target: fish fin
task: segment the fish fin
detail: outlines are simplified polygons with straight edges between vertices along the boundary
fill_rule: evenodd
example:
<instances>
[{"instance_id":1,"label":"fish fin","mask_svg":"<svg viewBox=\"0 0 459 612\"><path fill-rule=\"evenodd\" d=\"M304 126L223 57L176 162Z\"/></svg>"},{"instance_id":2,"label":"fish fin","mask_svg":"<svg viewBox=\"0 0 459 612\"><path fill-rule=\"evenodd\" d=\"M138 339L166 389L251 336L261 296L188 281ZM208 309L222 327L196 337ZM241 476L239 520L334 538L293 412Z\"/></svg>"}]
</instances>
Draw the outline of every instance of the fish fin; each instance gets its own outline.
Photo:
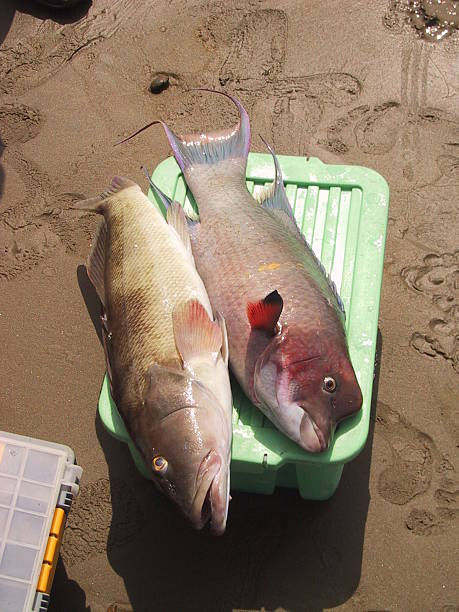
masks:
<instances>
[{"instance_id":1,"label":"fish fin","mask_svg":"<svg viewBox=\"0 0 459 612\"><path fill-rule=\"evenodd\" d=\"M188 364L196 357L207 354L215 361L216 361L223 342L222 331L218 323L212 321L202 304L196 299L192 299L175 307L172 315L174 335L177 349L182 359L184 365Z\"/></svg>"},{"instance_id":2,"label":"fish fin","mask_svg":"<svg viewBox=\"0 0 459 612\"><path fill-rule=\"evenodd\" d=\"M273 334L275 333L277 324L283 308L283 301L281 296L276 289L258 302L248 303L247 308L247 314L251 328L254 329L261 329Z\"/></svg>"},{"instance_id":3,"label":"fish fin","mask_svg":"<svg viewBox=\"0 0 459 612\"><path fill-rule=\"evenodd\" d=\"M171 207L177 201L174 201L161 190L152 180L147 170L144 167L144 172L147 177L149 181L150 186L157 200L163 207L166 215ZM185 217L186 223L191 233L195 230L195 226L199 224L199 219L193 219L186 213L184 208L181 206Z\"/></svg>"},{"instance_id":4,"label":"fish fin","mask_svg":"<svg viewBox=\"0 0 459 612\"><path fill-rule=\"evenodd\" d=\"M263 208L270 211L281 223L302 241L313 256L318 266L325 277L337 301L339 309L345 314L344 305L334 282L326 272L322 263L316 255L300 230L298 226L286 194L283 182L280 166L276 154L267 142L262 137L262 140L269 150L273 158L275 166L275 178L273 183L264 187L257 197Z\"/></svg>"},{"instance_id":5,"label":"fish fin","mask_svg":"<svg viewBox=\"0 0 459 612\"><path fill-rule=\"evenodd\" d=\"M335 282L331 278L330 274L327 273L322 263L314 251L310 246L302 234L300 234L305 246L312 256L316 263L320 271L325 278L335 298L339 309L345 318L346 316L344 304L338 291Z\"/></svg>"},{"instance_id":6,"label":"fish fin","mask_svg":"<svg viewBox=\"0 0 459 612\"><path fill-rule=\"evenodd\" d=\"M269 212L281 223L290 231L299 238L306 242L304 237L299 229L295 220L283 210L279 209L270 209Z\"/></svg>"},{"instance_id":7,"label":"fish fin","mask_svg":"<svg viewBox=\"0 0 459 612\"><path fill-rule=\"evenodd\" d=\"M111 391L113 395L112 369L111 365L110 348L111 335L108 327L108 322L104 306L102 304L100 318L101 322L102 340L105 358L106 368L107 375L109 380Z\"/></svg>"},{"instance_id":8,"label":"fish fin","mask_svg":"<svg viewBox=\"0 0 459 612\"><path fill-rule=\"evenodd\" d=\"M216 312L216 319L220 327L222 334L222 345L221 349L222 357L226 366L228 366L229 356L228 336L227 333L226 322L221 312Z\"/></svg>"},{"instance_id":9,"label":"fish fin","mask_svg":"<svg viewBox=\"0 0 459 612\"><path fill-rule=\"evenodd\" d=\"M107 226L105 220L102 219L93 240L87 263L87 270L88 276L92 283L102 304L105 305L105 292L104 281L105 259L105 247L107 232Z\"/></svg>"},{"instance_id":10,"label":"fish fin","mask_svg":"<svg viewBox=\"0 0 459 612\"><path fill-rule=\"evenodd\" d=\"M344 319L346 318L346 314L344 304L340 295L338 291L335 283L331 278L330 274L326 274L328 282L337 301L339 308L342 313L344 317Z\"/></svg>"},{"instance_id":11,"label":"fish fin","mask_svg":"<svg viewBox=\"0 0 459 612\"><path fill-rule=\"evenodd\" d=\"M82 210L103 214L105 207L106 201L121 191L130 187L137 187L140 191L140 187L134 182L129 179L123 177L115 176L110 185L106 190L97 196L76 202L71 205L71 209Z\"/></svg>"},{"instance_id":12,"label":"fish fin","mask_svg":"<svg viewBox=\"0 0 459 612\"><path fill-rule=\"evenodd\" d=\"M239 113L239 122L234 126L225 130L214 131L204 134L190 134L182 136L176 135L165 122L158 120L151 122L134 133L116 144L125 142L155 124L161 124L167 136L177 162L183 172L188 168L198 165L212 165L225 160L240 159L244 162L240 165L240 174L245 176L247 158L250 146L250 124L248 115L241 102L236 98L224 92L204 88L200 88L193 91L206 91L225 96L235 104Z\"/></svg>"},{"instance_id":13,"label":"fish fin","mask_svg":"<svg viewBox=\"0 0 459 612\"><path fill-rule=\"evenodd\" d=\"M153 181L148 171L143 166L143 171L149 182L149 184L156 198L159 202L163 206L165 211L167 212L173 202L171 198L164 193Z\"/></svg>"},{"instance_id":14,"label":"fish fin","mask_svg":"<svg viewBox=\"0 0 459 612\"><path fill-rule=\"evenodd\" d=\"M167 221L170 226L174 228L190 256L193 258L191 246L189 230L188 230L185 212L182 207L178 202L173 202L167 210Z\"/></svg>"},{"instance_id":15,"label":"fish fin","mask_svg":"<svg viewBox=\"0 0 459 612\"><path fill-rule=\"evenodd\" d=\"M261 138L271 154L274 162L275 170L275 177L273 183L267 185L258 193L256 198L263 208L272 211L282 211L289 220L289 227L299 232L294 215L285 190L283 179L279 163L276 154L270 145L262 138Z\"/></svg>"}]
</instances>

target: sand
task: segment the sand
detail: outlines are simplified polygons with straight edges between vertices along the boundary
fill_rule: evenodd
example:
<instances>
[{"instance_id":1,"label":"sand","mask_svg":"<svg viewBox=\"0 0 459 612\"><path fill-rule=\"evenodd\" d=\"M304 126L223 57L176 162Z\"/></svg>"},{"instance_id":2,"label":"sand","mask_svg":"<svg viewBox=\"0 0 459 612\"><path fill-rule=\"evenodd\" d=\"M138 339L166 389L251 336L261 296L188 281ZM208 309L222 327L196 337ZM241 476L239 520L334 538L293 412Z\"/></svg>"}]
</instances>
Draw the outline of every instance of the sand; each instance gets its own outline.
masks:
<instances>
[{"instance_id":1,"label":"sand","mask_svg":"<svg viewBox=\"0 0 459 612\"><path fill-rule=\"evenodd\" d=\"M458 251L458 34L436 43L423 41L406 21L405 1L257 1L95 0L69 12L46 11L30 2L3 1L0 11L0 135L2 140L0 180L0 313L1 429L70 444L84 470L81 492L70 514L49 610L105 612L112 602L122 611L201 612L263 610L311 611L328 610L453 611L459 607L457 543L459 342ZM338 160L372 167L388 179L391 197L380 319L382 346L369 440L363 453L345 468L339 489L329 502L309 504L287 489L268 497L234 493L226 536L219 539L195 532L136 472L126 448L105 434L95 411L105 365L94 322L98 307L83 268L96 219L81 220L68 208L73 200L98 193L118 172L144 184L141 163L152 168L171 152L159 127L116 149L113 143L153 118L162 117L181 131L230 124L229 105L215 98L186 93L187 88L200 85L223 87L242 98L252 119L255 150L264 150L257 133L273 143L278 153L318 155L324 161ZM148 91L151 78L157 70L169 74L170 88L156 96Z\"/></svg>"}]
</instances>

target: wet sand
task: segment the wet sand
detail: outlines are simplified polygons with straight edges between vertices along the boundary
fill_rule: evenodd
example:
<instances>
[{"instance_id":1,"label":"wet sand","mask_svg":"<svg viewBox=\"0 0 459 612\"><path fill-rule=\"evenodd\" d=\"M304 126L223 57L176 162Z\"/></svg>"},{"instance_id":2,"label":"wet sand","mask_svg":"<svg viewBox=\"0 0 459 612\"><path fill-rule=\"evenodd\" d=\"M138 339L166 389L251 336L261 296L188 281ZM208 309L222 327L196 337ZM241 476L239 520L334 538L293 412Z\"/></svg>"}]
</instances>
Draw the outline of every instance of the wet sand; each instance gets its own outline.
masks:
<instances>
[{"instance_id":1,"label":"wet sand","mask_svg":"<svg viewBox=\"0 0 459 612\"><path fill-rule=\"evenodd\" d=\"M406 21L405 2L353 2L245 1L209 2L95 0L66 13L37 8L33 3L5 0L0 10L0 313L1 429L70 444L84 470L81 493L71 510L51 599L52 612L104 611L115 602L119 611L310 611L331 610L449 611L459 609L456 545L458 533L457 401L459 390L458 216L458 34L434 43L423 40ZM126 448L107 435L95 413L105 363L96 328L97 301L83 269L96 219L81 219L68 208L73 200L98 193L118 173L145 184L140 165L152 168L171 152L159 128L115 149L113 143L157 116L186 131L229 123L228 106L217 99L186 93L191 86L225 87L240 97L250 113L254 135L253 150L264 150L257 133L271 141L278 153L316 155L324 161L341 160L374 168L386 178L392 190L380 316L381 350L369 440L363 453L345 468L336 496L324 503L302 502L294 491L280 490L268 497L234 493L226 536L219 539L194 532L136 472ZM158 71L170 74L170 88L156 96L147 91L153 74Z\"/></svg>"}]
</instances>

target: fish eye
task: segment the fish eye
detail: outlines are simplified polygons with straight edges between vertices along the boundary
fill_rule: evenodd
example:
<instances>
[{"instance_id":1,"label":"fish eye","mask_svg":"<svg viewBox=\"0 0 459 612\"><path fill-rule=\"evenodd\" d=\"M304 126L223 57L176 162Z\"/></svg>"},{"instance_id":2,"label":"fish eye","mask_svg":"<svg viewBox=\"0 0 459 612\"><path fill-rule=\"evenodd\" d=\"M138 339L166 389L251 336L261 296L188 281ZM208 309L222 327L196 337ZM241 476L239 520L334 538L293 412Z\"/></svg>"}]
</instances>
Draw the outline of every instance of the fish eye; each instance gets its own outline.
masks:
<instances>
[{"instance_id":1,"label":"fish eye","mask_svg":"<svg viewBox=\"0 0 459 612\"><path fill-rule=\"evenodd\" d=\"M168 464L167 460L163 457L158 455L153 458L152 463L152 467L153 471L159 474L163 474L167 471Z\"/></svg>"},{"instance_id":2,"label":"fish eye","mask_svg":"<svg viewBox=\"0 0 459 612\"><path fill-rule=\"evenodd\" d=\"M330 376L326 376L323 381L323 389L329 393L333 393L336 389L337 385L335 380L334 378Z\"/></svg>"}]
</instances>

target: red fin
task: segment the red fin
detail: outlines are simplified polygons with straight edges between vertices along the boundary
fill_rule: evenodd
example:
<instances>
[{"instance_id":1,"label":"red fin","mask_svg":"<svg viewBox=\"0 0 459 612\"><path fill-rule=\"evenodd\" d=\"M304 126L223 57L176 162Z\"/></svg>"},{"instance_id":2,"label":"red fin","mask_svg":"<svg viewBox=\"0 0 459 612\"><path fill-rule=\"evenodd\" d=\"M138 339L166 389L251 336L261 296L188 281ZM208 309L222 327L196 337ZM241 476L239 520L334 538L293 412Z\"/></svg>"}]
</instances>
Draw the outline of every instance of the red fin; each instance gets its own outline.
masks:
<instances>
[{"instance_id":1,"label":"red fin","mask_svg":"<svg viewBox=\"0 0 459 612\"><path fill-rule=\"evenodd\" d=\"M222 331L218 323L212 321L202 304L196 299L192 299L175 307L173 314L173 327L176 345L184 364L189 362L194 358L201 355L210 355L215 362L222 347Z\"/></svg>"},{"instance_id":2,"label":"red fin","mask_svg":"<svg viewBox=\"0 0 459 612\"><path fill-rule=\"evenodd\" d=\"M251 328L254 329L261 329L274 334L275 332L276 326L283 308L283 302L282 298L278 292L275 290L258 302L247 304L247 314Z\"/></svg>"}]
</instances>

